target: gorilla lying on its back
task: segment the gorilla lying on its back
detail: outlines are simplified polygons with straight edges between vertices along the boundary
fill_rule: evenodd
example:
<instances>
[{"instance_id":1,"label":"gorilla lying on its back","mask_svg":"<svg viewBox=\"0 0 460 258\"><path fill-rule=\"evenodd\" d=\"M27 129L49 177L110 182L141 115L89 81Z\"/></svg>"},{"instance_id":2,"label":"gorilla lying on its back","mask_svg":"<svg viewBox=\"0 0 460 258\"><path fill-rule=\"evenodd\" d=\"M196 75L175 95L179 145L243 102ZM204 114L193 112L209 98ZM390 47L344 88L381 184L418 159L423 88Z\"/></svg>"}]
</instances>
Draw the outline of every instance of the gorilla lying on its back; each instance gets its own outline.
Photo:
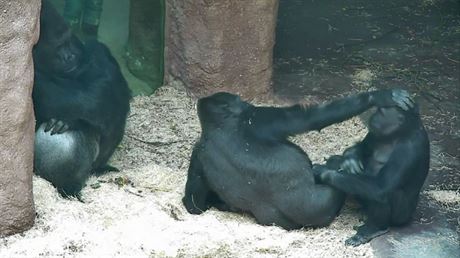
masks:
<instances>
[{"instance_id":1,"label":"gorilla lying on its back","mask_svg":"<svg viewBox=\"0 0 460 258\"><path fill-rule=\"evenodd\" d=\"M115 169L107 164L108 160L123 137L131 93L116 61L106 46L96 41L91 41L84 45L70 30L62 18L48 1L43 0L40 18L40 38L33 50L33 54L35 69L35 80L33 92L33 99L37 124L35 146L35 157L34 168L36 173L49 181L65 196L77 196L92 172L99 173Z\"/></svg>"}]
</instances>

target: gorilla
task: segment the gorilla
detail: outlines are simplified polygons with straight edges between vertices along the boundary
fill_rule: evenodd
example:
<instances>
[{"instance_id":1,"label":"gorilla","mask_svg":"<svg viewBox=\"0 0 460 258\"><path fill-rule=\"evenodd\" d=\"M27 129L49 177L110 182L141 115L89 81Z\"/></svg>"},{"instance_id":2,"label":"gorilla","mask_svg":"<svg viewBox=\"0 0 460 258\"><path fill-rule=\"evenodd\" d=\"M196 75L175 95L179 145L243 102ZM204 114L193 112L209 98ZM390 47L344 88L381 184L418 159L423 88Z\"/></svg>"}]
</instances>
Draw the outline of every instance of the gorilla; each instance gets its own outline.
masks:
<instances>
[{"instance_id":1,"label":"gorilla","mask_svg":"<svg viewBox=\"0 0 460 258\"><path fill-rule=\"evenodd\" d=\"M240 211L252 214L260 224L266 225L275 224L286 229L295 229L306 226L318 227L328 225L335 217L343 205L345 197L344 193L332 187L315 183L310 159L302 149L288 140L290 136L313 130L320 130L326 126L346 120L372 107L400 106L406 110L413 105L408 93L402 90L384 90L364 93L337 100L329 103L306 108L300 105L285 107L257 107L241 100L238 96L228 93L217 93L199 100L197 108L202 130L201 137L194 147L191 157L183 203L189 213L200 214L211 207L224 211Z\"/></svg>"},{"instance_id":2,"label":"gorilla","mask_svg":"<svg viewBox=\"0 0 460 258\"><path fill-rule=\"evenodd\" d=\"M360 226L354 236L345 241L347 245L357 246L368 242L374 238L387 232L389 226L400 226L409 222L416 208L420 191L429 170L430 150L428 137L420 118L417 107L406 111L396 107L380 108L371 116L368 125L369 132L363 141L348 149L340 156L332 156L325 165L314 165L315 176L319 182L324 183L355 197L362 205L368 218L364 225Z\"/></svg>"},{"instance_id":3,"label":"gorilla","mask_svg":"<svg viewBox=\"0 0 460 258\"><path fill-rule=\"evenodd\" d=\"M63 196L78 196L87 179L92 173L97 174L117 169L106 164L123 137L131 93L116 61L106 46L96 41L91 41L84 45L71 31L49 1L43 0L40 18L40 35L38 43L34 46L33 53L35 69L35 79L33 91L33 101L37 123L36 132L34 169L37 174L51 182Z\"/></svg>"}]
</instances>

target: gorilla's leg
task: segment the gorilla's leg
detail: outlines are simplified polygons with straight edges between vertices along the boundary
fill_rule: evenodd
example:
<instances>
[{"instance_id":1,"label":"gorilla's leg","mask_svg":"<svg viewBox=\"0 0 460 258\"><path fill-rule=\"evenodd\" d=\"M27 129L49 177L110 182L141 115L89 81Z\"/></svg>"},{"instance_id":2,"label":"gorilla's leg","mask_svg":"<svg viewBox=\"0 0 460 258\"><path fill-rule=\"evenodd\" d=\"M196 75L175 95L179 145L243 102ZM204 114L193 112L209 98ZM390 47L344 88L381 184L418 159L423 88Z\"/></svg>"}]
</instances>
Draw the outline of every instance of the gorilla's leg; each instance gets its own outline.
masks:
<instances>
[{"instance_id":1,"label":"gorilla's leg","mask_svg":"<svg viewBox=\"0 0 460 258\"><path fill-rule=\"evenodd\" d=\"M207 202L208 202L210 206L214 207L220 211L232 211L236 212L237 210L238 209L234 209L230 206L221 200L220 198L215 192L211 191L208 194L207 198Z\"/></svg>"},{"instance_id":2,"label":"gorilla's leg","mask_svg":"<svg viewBox=\"0 0 460 258\"><path fill-rule=\"evenodd\" d=\"M329 225L338 214L344 203L346 197L344 193L326 185L316 184L310 186L284 192L275 199L275 204L286 218L298 225L298 227L304 226L321 227ZM287 229L292 229L294 228L282 226Z\"/></svg>"},{"instance_id":3,"label":"gorilla's leg","mask_svg":"<svg viewBox=\"0 0 460 258\"><path fill-rule=\"evenodd\" d=\"M357 232L355 235L345 241L345 245L357 246L368 242L375 238L388 232L388 227L390 223L391 213L391 209L389 203L376 203L367 203L365 208L368 218L364 225L358 227Z\"/></svg>"},{"instance_id":4,"label":"gorilla's leg","mask_svg":"<svg viewBox=\"0 0 460 258\"><path fill-rule=\"evenodd\" d=\"M102 175L110 171L115 172L119 172L119 169L115 167L108 164L107 163L115 151L118 144L121 140L123 136L123 131L120 131L120 133L112 136L114 137L109 139L109 138L102 135L99 141L99 154L93 165L93 173L98 176Z\"/></svg>"},{"instance_id":5,"label":"gorilla's leg","mask_svg":"<svg viewBox=\"0 0 460 258\"><path fill-rule=\"evenodd\" d=\"M419 196L418 192L411 193L410 191L399 190L392 193L390 201L391 207L391 225L396 226L402 226L409 223L415 210L417 206Z\"/></svg>"},{"instance_id":6,"label":"gorilla's leg","mask_svg":"<svg viewBox=\"0 0 460 258\"><path fill-rule=\"evenodd\" d=\"M357 228L357 233L352 237L346 240L345 243L347 245L354 246L358 246L366 243L377 237L382 235L388 232L388 228L384 228L382 229L375 225L371 222L366 222L365 224Z\"/></svg>"},{"instance_id":7,"label":"gorilla's leg","mask_svg":"<svg viewBox=\"0 0 460 258\"><path fill-rule=\"evenodd\" d=\"M195 173L190 173L189 169L189 174L186 185L185 194L182 201L188 212L192 214L200 214L209 209L210 205L208 197L212 191L207 184L201 175L193 174Z\"/></svg>"},{"instance_id":8,"label":"gorilla's leg","mask_svg":"<svg viewBox=\"0 0 460 258\"><path fill-rule=\"evenodd\" d=\"M99 150L96 136L88 132L82 131L67 131L63 133L51 135L51 132L44 132L45 124L42 124L35 133L35 148L34 169L36 174L51 182L63 196L77 196L84 185L90 174L92 168L92 164L98 154Z\"/></svg>"},{"instance_id":9,"label":"gorilla's leg","mask_svg":"<svg viewBox=\"0 0 460 258\"><path fill-rule=\"evenodd\" d=\"M303 205L308 218L307 220L303 221L302 225L309 225L319 227L327 226L332 222L339 213L345 202L346 194L334 188L325 185L317 184L310 189L311 193L306 192L306 195L310 197Z\"/></svg>"},{"instance_id":10,"label":"gorilla's leg","mask_svg":"<svg viewBox=\"0 0 460 258\"><path fill-rule=\"evenodd\" d=\"M279 210L271 205L260 202L255 208L252 212L258 223L264 225L272 225L274 224L283 228L287 230L298 229L303 226L292 221L288 218Z\"/></svg>"}]
</instances>

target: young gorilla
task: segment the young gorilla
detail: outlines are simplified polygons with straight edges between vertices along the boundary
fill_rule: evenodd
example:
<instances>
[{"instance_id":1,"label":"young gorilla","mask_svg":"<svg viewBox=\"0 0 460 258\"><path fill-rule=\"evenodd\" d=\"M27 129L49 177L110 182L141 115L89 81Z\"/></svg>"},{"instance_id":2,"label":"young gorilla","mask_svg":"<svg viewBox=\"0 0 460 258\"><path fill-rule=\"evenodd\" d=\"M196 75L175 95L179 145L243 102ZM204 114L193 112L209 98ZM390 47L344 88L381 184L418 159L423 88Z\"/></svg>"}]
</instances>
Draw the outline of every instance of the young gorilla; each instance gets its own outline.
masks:
<instances>
[{"instance_id":1,"label":"young gorilla","mask_svg":"<svg viewBox=\"0 0 460 258\"><path fill-rule=\"evenodd\" d=\"M369 121L369 132L363 141L346 150L342 157L334 157L328 161L327 165L314 166L315 176L320 182L328 184L348 194L356 196L358 200L363 206L368 217L367 222L362 226L358 228L356 235L347 240L345 244L355 246L366 243L372 239L386 232L389 226L398 226L408 223L416 207L420 190L428 173L430 155L428 138L416 108L406 111L396 108L379 108ZM338 168L339 172L333 171Z\"/></svg>"},{"instance_id":2,"label":"young gorilla","mask_svg":"<svg viewBox=\"0 0 460 258\"><path fill-rule=\"evenodd\" d=\"M189 213L200 214L212 206L221 210L250 212L260 224L275 224L287 229L295 229L304 226L325 226L331 222L343 205L345 194L327 185L315 184L310 161L306 153L299 147L288 140L288 136L314 130L320 130L329 125L343 121L364 111L373 106L391 106L398 105L406 109L413 105L407 92L399 90L389 90L365 93L335 101L328 104L315 106L308 108L298 105L283 108L271 107L256 107L241 100L238 96L227 93L220 93L198 100L198 114L202 129L202 134L192 153L183 202Z\"/></svg>"},{"instance_id":3,"label":"young gorilla","mask_svg":"<svg viewBox=\"0 0 460 258\"><path fill-rule=\"evenodd\" d=\"M116 169L106 164L108 160L121 140L124 132L125 123L129 109L130 91L117 63L106 46L96 41L88 42L85 46L73 35L62 18L48 1L43 1L40 19L40 38L33 50L33 55L35 66L35 80L33 92L33 99L37 124L35 146L35 156L34 167L37 174L51 182L63 196L77 196L84 185L91 172L100 173Z\"/></svg>"}]
</instances>

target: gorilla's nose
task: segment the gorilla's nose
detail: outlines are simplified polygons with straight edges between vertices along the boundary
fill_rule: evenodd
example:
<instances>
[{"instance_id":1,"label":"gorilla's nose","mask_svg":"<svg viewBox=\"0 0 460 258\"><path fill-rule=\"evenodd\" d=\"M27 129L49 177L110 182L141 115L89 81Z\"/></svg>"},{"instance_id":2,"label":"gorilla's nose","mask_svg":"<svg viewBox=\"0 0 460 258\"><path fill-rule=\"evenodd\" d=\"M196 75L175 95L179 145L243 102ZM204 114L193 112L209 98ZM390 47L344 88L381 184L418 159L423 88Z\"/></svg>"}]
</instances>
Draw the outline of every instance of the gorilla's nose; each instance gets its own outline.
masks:
<instances>
[{"instance_id":1,"label":"gorilla's nose","mask_svg":"<svg viewBox=\"0 0 460 258\"><path fill-rule=\"evenodd\" d=\"M76 56L76 55L70 52L71 53L67 53L64 57L65 61L68 62L73 62L75 60Z\"/></svg>"}]
</instances>

